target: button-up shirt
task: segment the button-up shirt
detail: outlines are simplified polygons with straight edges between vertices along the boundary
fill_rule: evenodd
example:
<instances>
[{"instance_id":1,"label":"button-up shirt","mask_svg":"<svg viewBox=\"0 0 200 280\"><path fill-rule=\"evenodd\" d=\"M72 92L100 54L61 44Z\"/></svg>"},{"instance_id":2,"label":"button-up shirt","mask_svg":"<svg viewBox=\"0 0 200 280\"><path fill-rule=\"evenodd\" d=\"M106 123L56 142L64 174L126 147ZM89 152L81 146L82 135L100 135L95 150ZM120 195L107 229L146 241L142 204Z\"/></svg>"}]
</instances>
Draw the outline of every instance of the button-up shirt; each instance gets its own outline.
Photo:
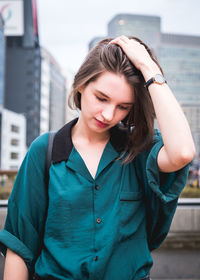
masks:
<instances>
[{"instance_id":1,"label":"button-up shirt","mask_svg":"<svg viewBox=\"0 0 200 280\"><path fill-rule=\"evenodd\" d=\"M8 212L5 227L0 233L0 250L5 254L7 247L23 258L30 272L35 265L35 272L42 277L54 277L58 279L90 280L134 280L145 277L149 272L153 263L150 252L161 244L168 232L177 204L178 197L186 183L188 171L188 166L176 172L170 173L161 173L158 168L157 161L157 155L163 144L159 131L155 131L154 139L151 148L137 156L134 161L127 164L122 164L122 160L116 160L122 154L127 132L121 130L117 127L111 128L111 137L104 150L100 160L95 178L92 177L79 153L73 145L71 137L71 129L77 120L73 120L57 132L54 140L51 166L49 172L50 176L48 190L45 183L45 160L48 138L48 133L38 137L30 147L18 173L8 205Z\"/></svg>"}]
</instances>

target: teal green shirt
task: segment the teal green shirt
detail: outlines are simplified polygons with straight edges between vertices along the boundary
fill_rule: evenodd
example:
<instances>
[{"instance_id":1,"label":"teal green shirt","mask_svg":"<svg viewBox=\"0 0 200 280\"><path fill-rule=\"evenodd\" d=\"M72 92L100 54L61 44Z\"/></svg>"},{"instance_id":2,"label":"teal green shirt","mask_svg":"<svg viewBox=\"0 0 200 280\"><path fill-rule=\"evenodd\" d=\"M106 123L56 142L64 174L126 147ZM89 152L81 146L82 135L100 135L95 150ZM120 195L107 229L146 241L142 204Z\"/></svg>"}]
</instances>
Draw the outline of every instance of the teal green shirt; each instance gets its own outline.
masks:
<instances>
[{"instance_id":1,"label":"teal green shirt","mask_svg":"<svg viewBox=\"0 0 200 280\"><path fill-rule=\"evenodd\" d=\"M139 154L134 161L123 166L120 160L115 160L122 153L125 140L125 132L116 127L111 130L111 137L105 148L101 158L95 178L93 179L80 155L72 144L71 135L71 128L77 120L74 120L57 132L54 141L50 178L48 190L49 202L47 216L45 220L45 212L47 208L47 198L45 182L45 159L48 137L48 133L37 138L30 147L18 173L8 205L8 212L5 227L0 233L0 250L5 254L8 247L23 258L30 272L35 264L35 272L42 277L52 276L59 279L90 280L135 280L146 276L149 272L153 263L150 252L161 244L168 232L177 206L178 197L185 185L188 173L188 166L174 173L160 173L157 164L157 155L163 144L160 133L156 130L151 149ZM45 221L44 242L40 256L38 256L41 245L43 225Z\"/></svg>"}]
</instances>

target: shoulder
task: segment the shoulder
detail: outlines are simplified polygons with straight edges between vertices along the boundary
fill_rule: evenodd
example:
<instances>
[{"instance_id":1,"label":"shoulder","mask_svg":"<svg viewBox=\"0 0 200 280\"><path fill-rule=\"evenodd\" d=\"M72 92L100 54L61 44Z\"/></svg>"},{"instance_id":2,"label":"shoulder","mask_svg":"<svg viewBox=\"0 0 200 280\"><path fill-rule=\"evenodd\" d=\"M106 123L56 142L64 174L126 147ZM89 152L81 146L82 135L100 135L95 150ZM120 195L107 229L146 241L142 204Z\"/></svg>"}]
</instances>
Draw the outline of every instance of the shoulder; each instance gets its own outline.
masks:
<instances>
[{"instance_id":1,"label":"shoulder","mask_svg":"<svg viewBox=\"0 0 200 280\"><path fill-rule=\"evenodd\" d=\"M31 144L28 150L29 155L34 159L36 156L38 159L38 155L42 157L42 155L45 155L46 153L48 141L49 133L48 131L47 133L45 133L37 137Z\"/></svg>"}]
</instances>

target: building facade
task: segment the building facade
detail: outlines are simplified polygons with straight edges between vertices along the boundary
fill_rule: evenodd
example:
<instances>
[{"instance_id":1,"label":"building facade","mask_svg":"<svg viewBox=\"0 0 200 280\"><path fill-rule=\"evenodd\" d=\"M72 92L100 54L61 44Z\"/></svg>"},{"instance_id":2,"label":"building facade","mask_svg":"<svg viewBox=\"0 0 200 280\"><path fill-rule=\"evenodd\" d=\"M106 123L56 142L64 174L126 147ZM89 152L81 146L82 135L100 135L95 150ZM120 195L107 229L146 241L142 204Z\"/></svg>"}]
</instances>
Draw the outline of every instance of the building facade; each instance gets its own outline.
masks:
<instances>
[{"instance_id":1,"label":"building facade","mask_svg":"<svg viewBox=\"0 0 200 280\"><path fill-rule=\"evenodd\" d=\"M49 127L51 131L52 131L56 130L60 128L65 124L66 120L66 108L67 104L66 99L66 80L57 67L59 65L53 64L51 69L51 73L50 94L50 116Z\"/></svg>"},{"instance_id":2,"label":"building facade","mask_svg":"<svg viewBox=\"0 0 200 280\"><path fill-rule=\"evenodd\" d=\"M49 131L49 122L50 116L49 118L50 110L50 69L49 56L47 52L45 49L41 49L41 89L40 108L40 117L41 115L40 122L40 134L42 134L48 131Z\"/></svg>"},{"instance_id":3,"label":"building facade","mask_svg":"<svg viewBox=\"0 0 200 280\"><path fill-rule=\"evenodd\" d=\"M105 38L107 37L96 37L92 39L89 43L89 50L90 50L99 42Z\"/></svg>"},{"instance_id":4,"label":"building facade","mask_svg":"<svg viewBox=\"0 0 200 280\"><path fill-rule=\"evenodd\" d=\"M40 49L37 30L37 17L36 10L33 9L35 1L27 0L23 2L23 12L20 14L24 17L22 21L24 24L22 30L24 30L24 34L10 34L6 39L6 57L5 90L4 107L17 113L24 114L27 120L27 145L29 146L32 141L39 135L40 131L40 82L41 60Z\"/></svg>"},{"instance_id":5,"label":"building facade","mask_svg":"<svg viewBox=\"0 0 200 280\"><path fill-rule=\"evenodd\" d=\"M0 106L3 105L4 101L4 89L5 71L5 44L4 27L3 20L1 14L0 15Z\"/></svg>"},{"instance_id":6,"label":"building facade","mask_svg":"<svg viewBox=\"0 0 200 280\"><path fill-rule=\"evenodd\" d=\"M180 104L188 120L194 139L196 146L197 157L200 152L200 85L200 37L195 36L191 36L170 34L161 34L161 41L159 59L160 57L160 62L163 67L165 74L167 80L169 85Z\"/></svg>"},{"instance_id":7,"label":"building facade","mask_svg":"<svg viewBox=\"0 0 200 280\"><path fill-rule=\"evenodd\" d=\"M45 49L41 48L42 63L41 66L41 102L40 109L41 115L40 130L40 134L49 130L53 131L57 130L63 126L66 122L66 108L67 104L66 99L66 79L62 72L61 68L52 55Z\"/></svg>"},{"instance_id":8,"label":"building facade","mask_svg":"<svg viewBox=\"0 0 200 280\"><path fill-rule=\"evenodd\" d=\"M156 16L139 15L125 14L117 14L108 24L108 37L114 37L114 38L121 35L138 37L153 48L156 53L157 53L159 48L160 42L160 35L161 21L160 17Z\"/></svg>"},{"instance_id":9,"label":"building facade","mask_svg":"<svg viewBox=\"0 0 200 280\"><path fill-rule=\"evenodd\" d=\"M21 164L26 152L26 120L24 116L20 114L1 108L0 111L0 170L9 170L11 169L18 170Z\"/></svg>"}]
</instances>

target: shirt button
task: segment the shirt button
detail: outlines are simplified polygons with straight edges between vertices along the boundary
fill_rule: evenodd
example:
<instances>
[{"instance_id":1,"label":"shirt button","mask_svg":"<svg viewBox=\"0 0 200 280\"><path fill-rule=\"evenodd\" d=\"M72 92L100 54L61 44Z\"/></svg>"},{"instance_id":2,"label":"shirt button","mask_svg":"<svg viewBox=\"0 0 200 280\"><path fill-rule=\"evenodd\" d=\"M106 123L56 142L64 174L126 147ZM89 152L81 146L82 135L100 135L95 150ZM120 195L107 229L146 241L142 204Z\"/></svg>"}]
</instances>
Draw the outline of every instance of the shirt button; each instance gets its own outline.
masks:
<instances>
[{"instance_id":1,"label":"shirt button","mask_svg":"<svg viewBox=\"0 0 200 280\"><path fill-rule=\"evenodd\" d=\"M95 256L94 261L97 261L98 260L98 256Z\"/></svg>"},{"instance_id":2,"label":"shirt button","mask_svg":"<svg viewBox=\"0 0 200 280\"><path fill-rule=\"evenodd\" d=\"M98 190L99 190L99 186L97 185L95 185L95 189Z\"/></svg>"},{"instance_id":3,"label":"shirt button","mask_svg":"<svg viewBox=\"0 0 200 280\"><path fill-rule=\"evenodd\" d=\"M96 222L99 224L100 224L102 220L100 219L102 218L97 218Z\"/></svg>"}]
</instances>

